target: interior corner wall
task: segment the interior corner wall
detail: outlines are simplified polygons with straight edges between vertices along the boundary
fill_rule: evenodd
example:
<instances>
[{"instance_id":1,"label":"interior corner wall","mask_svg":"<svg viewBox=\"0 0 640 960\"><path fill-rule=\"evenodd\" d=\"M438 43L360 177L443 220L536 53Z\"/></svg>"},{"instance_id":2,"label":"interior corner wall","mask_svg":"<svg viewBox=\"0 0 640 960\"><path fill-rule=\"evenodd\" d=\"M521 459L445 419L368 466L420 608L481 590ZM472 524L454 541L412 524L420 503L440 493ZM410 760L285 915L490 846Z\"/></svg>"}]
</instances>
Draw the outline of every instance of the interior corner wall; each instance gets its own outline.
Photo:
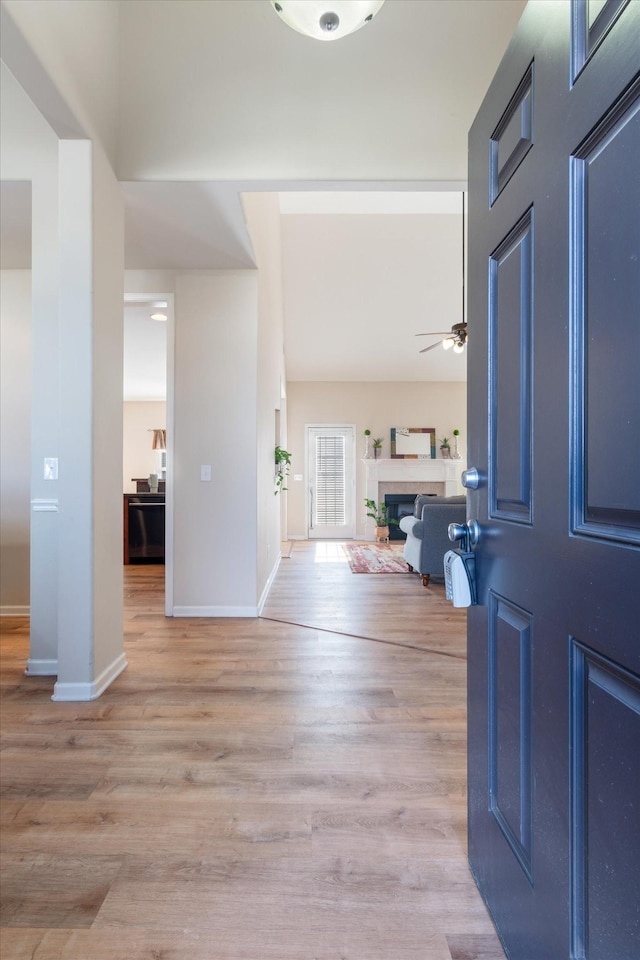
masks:
<instances>
[{"instance_id":1,"label":"interior corner wall","mask_svg":"<svg viewBox=\"0 0 640 960\"><path fill-rule=\"evenodd\" d=\"M257 285L256 270L222 270L177 272L175 284L174 476L174 616L255 616L257 609L256 540ZM201 479L206 472L210 466L211 480Z\"/></svg>"},{"instance_id":2,"label":"interior corner wall","mask_svg":"<svg viewBox=\"0 0 640 960\"><path fill-rule=\"evenodd\" d=\"M466 382L310 382L294 381L288 383L287 392L289 449L292 453L291 475L302 475L303 482L290 480L288 498L288 535L293 538L307 537L305 492L307 488L308 468L305 459L305 425L315 423L356 423L356 537L364 536L365 526L361 521L365 514L364 505L365 489L364 466L361 462L364 452L364 429L370 429L372 437L383 437L382 458L390 457L390 429L397 426L432 427L436 429L436 437L451 436L453 429L461 430L459 449L463 460L466 454Z\"/></svg>"},{"instance_id":3,"label":"interior corner wall","mask_svg":"<svg viewBox=\"0 0 640 960\"><path fill-rule=\"evenodd\" d=\"M27 614L29 609L30 525L30 503L29 490L30 468L31 354L31 270L2 270L0 274L0 515L2 519L0 527L0 614L12 615Z\"/></svg>"}]
</instances>

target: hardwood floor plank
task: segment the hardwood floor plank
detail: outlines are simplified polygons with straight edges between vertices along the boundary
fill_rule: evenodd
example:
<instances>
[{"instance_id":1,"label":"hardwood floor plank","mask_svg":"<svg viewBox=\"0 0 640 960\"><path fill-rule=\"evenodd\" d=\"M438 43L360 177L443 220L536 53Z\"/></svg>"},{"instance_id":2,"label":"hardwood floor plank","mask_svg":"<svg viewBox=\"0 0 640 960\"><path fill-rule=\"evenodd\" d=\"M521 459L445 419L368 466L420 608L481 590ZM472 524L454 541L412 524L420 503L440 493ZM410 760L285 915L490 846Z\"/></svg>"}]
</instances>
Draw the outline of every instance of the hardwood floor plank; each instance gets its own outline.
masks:
<instances>
[{"instance_id":1,"label":"hardwood floor plank","mask_svg":"<svg viewBox=\"0 0 640 960\"><path fill-rule=\"evenodd\" d=\"M125 568L125 647L129 666L97 702L52 703L52 679L23 676L28 650L28 622L1 623L2 893L2 960L459 960L505 960L468 868L465 853L465 615L446 604L441 586L427 589L412 575L353 575L344 561L323 561L317 544L295 543L290 558L282 560L262 619L168 619L163 616L162 567Z\"/></svg>"},{"instance_id":2,"label":"hardwood floor plank","mask_svg":"<svg viewBox=\"0 0 640 960\"><path fill-rule=\"evenodd\" d=\"M36 852L30 855L3 854L0 877L2 892L2 901L0 905L0 924L5 927L68 927L79 928L91 926L123 863L117 856L86 854L79 856Z\"/></svg>"},{"instance_id":3,"label":"hardwood floor plank","mask_svg":"<svg viewBox=\"0 0 640 960\"><path fill-rule=\"evenodd\" d=\"M301 805L217 803L214 807L206 800L190 799L184 810L184 817L176 816L174 799L148 799L143 808L126 800L109 798L105 801L90 801L82 803L25 803L2 829L13 850L20 855L45 849L52 854L80 856L88 850L92 855L143 856L189 855L193 857L279 857L300 856L311 853L311 812Z\"/></svg>"},{"instance_id":4,"label":"hardwood floor plank","mask_svg":"<svg viewBox=\"0 0 640 960\"><path fill-rule=\"evenodd\" d=\"M325 943L324 923L309 931L309 940L313 941L313 947L307 947L300 933L294 936L291 948L288 936L275 943L268 941L266 932L255 938L255 942L246 950L222 934L188 930L161 929L157 931L131 926L124 928L99 927L93 930L26 931L4 930L2 960L93 960L98 957L102 960L269 960L274 957L292 960L351 960L359 955L371 960L452 960L446 942L440 934L427 935L417 950L410 950L387 940L382 946L377 943L375 927L367 937L370 945L364 955L334 948L333 942ZM498 955L485 960L501 960Z\"/></svg>"}]
</instances>

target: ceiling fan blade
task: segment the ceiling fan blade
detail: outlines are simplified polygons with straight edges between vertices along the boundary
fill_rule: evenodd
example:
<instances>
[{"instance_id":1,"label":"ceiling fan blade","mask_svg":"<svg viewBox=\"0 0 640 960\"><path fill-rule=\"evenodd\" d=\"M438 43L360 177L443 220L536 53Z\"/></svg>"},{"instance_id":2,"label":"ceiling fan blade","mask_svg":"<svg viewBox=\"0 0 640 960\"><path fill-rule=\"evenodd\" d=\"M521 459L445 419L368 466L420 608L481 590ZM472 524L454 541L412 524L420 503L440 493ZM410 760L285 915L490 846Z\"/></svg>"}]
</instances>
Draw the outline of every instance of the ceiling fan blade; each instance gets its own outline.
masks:
<instances>
[{"instance_id":1,"label":"ceiling fan blade","mask_svg":"<svg viewBox=\"0 0 640 960\"><path fill-rule=\"evenodd\" d=\"M437 342L427 347L420 350L419 353L424 353L429 351L441 345L442 341L437 341Z\"/></svg>"},{"instance_id":2,"label":"ceiling fan blade","mask_svg":"<svg viewBox=\"0 0 640 960\"><path fill-rule=\"evenodd\" d=\"M439 336L450 335L452 331L434 331L427 333L420 333L414 335L416 336Z\"/></svg>"}]
</instances>

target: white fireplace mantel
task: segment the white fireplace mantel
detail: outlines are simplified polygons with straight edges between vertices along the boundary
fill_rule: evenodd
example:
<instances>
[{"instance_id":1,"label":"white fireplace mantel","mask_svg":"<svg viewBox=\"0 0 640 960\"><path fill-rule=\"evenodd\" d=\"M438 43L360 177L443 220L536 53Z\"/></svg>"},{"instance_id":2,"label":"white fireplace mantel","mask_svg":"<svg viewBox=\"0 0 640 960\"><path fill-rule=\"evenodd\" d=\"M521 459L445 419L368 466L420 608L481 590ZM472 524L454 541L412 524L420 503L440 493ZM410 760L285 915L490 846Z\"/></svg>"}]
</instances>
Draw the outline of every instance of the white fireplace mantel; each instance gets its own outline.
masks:
<instances>
[{"instance_id":1,"label":"white fireplace mantel","mask_svg":"<svg viewBox=\"0 0 640 960\"><path fill-rule=\"evenodd\" d=\"M379 502L378 489L379 483L392 482L434 482L444 484L444 496L460 495L465 492L461 483L461 475L467 464L463 460L419 458L403 459L398 458L388 459L373 459L364 459L366 498Z\"/></svg>"}]
</instances>

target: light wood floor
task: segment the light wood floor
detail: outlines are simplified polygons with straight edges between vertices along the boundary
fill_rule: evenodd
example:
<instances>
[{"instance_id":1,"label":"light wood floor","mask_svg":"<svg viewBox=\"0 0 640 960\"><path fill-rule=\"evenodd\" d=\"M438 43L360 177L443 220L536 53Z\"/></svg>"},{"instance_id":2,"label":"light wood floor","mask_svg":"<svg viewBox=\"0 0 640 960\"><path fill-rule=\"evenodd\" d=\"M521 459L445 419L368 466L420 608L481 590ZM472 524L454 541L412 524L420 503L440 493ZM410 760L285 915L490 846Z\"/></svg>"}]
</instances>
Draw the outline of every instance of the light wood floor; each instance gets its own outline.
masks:
<instances>
[{"instance_id":1,"label":"light wood floor","mask_svg":"<svg viewBox=\"0 0 640 960\"><path fill-rule=\"evenodd\" d=\"M469 873L465 855L465 700L464 613L445 604L442 587L424 588L416 575L353 575L335 544L295 543L290 557L282 560L263 618L256 620L169 620L162 615L162 567L125 567L126 647L129 667L97 702L82 704L52 703L50 679L26 678L23 672L28 653L25 620L4 620L2 647L2 959L12 960L504 960L503 953Z\"/></svg>"}]
</instances>

